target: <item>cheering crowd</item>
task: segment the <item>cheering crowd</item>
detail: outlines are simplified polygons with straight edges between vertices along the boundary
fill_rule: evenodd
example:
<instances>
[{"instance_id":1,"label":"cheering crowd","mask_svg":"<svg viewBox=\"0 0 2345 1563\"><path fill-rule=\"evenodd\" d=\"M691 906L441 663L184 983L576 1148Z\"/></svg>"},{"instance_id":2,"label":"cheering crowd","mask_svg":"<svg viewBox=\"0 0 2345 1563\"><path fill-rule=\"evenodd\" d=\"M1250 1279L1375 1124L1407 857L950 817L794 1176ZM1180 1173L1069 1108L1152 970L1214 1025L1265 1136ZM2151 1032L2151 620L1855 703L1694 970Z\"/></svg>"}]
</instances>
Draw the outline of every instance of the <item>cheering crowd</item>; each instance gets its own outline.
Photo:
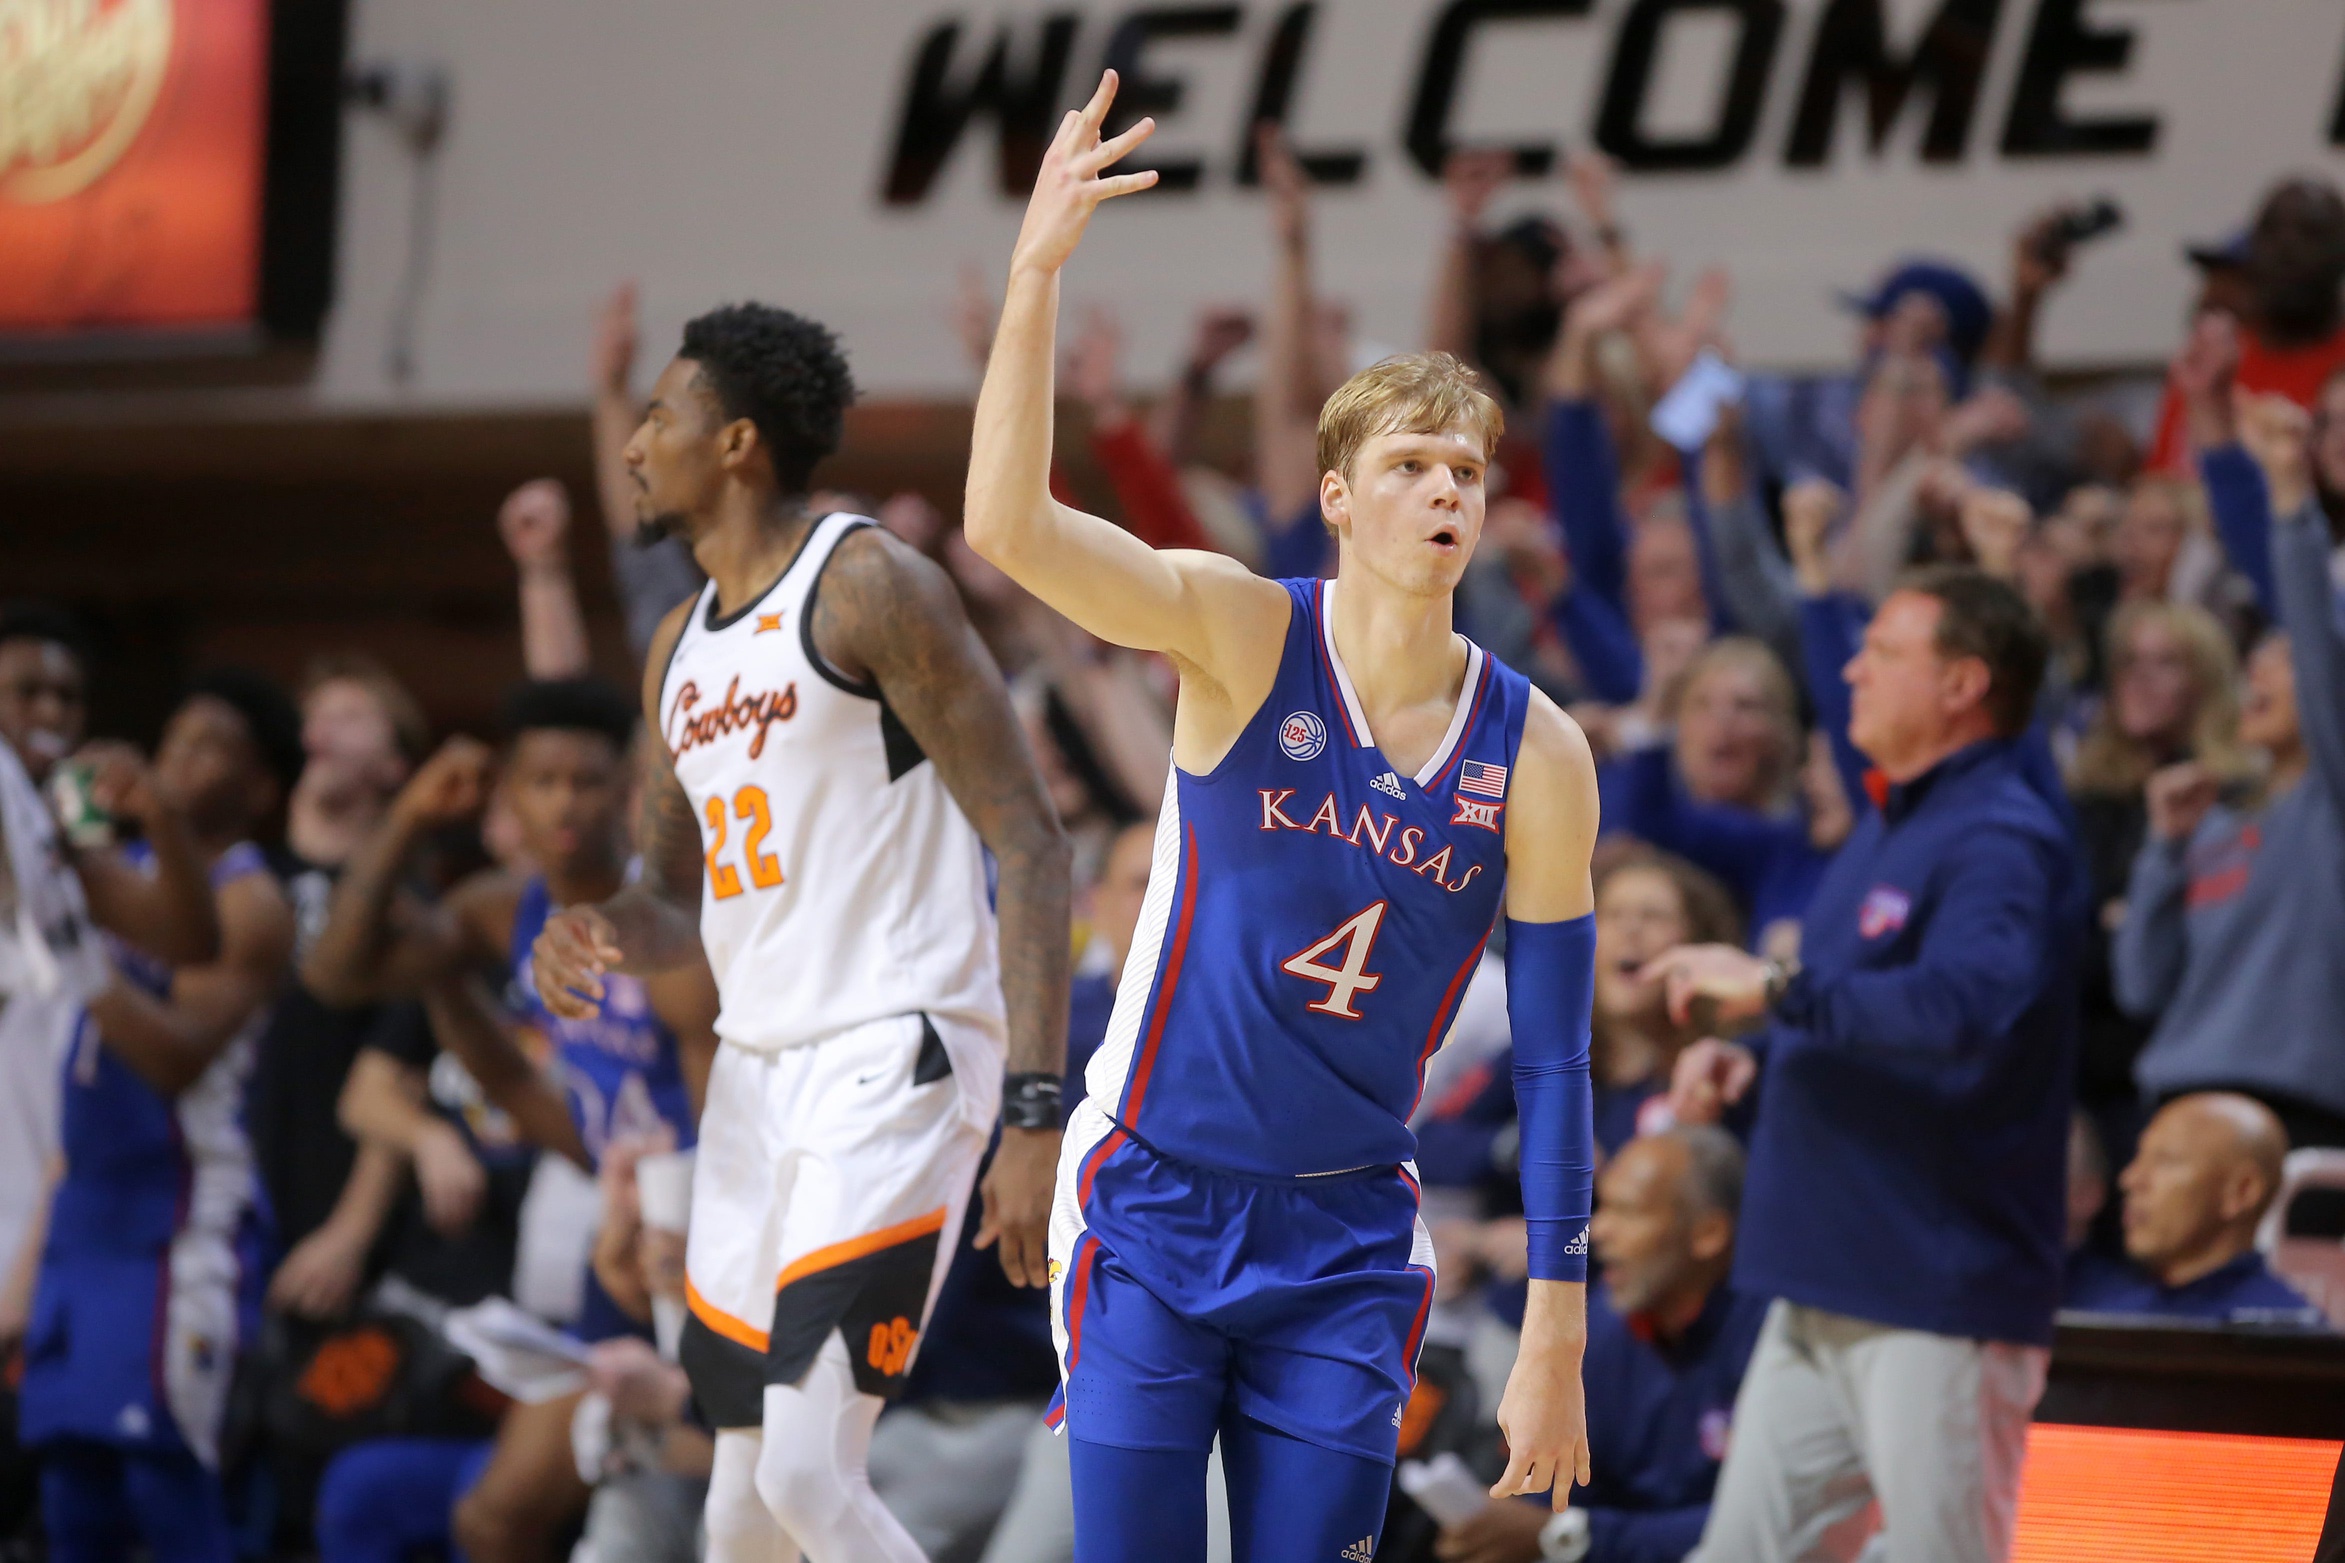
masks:
<instances>
[{"instance_id":1,"label":"cheering crowd","mask_svg":"<svg viewBox=\"0 0 2345 1563\"><path fill-rule=\"evenodd\" d=\"M1509 155L1457 153L1425 342L1473 364L1509 419L1457 626L1566 706L1595 747L1601 795L1593 1070L1600 1162L1586 1378L1595 1478L1567 1513L1479 1495L1507 1461L1494 1421L1528 1277L1501 958L1489 952L1429 1073L1415 1128L1440 1281L1381 1558L1630 1562L1775 1556L1720 1539L1780 1495L1813 1526L1780 1555L1851 1555L1881 1511L1948 1509L1949 1559L2004 1543L2055 1310L2298 1330L2345 1318L2345 1295L2274 1271L2257 1244L2298 1152L2345 1138L2345 198L2321 182L2278 183L2233 237L2189 251L2201 283L2164 374L2057 387L2035 367L2036 319L2089 277L2095 224L2061 207L2022 222L1997 286L1938 260L1900 259L1850 304L1854 344L1844 373L1770 377L1735 365L1727 273L1678 286L1636 236L1602 159L1571 164L1569 214L1507 221ZM199 672L149 754L83 731L92 655L69 612L22 600L0 614L0 1353L0 1542L12 1557L257 1557L691 1560L712 1445L673 1355L684 1304L678 1181L716 1041L707 973L613 981L601 1018L581 1030L536 1002L525 962L549 909L608 896L629 877L639 700L591 672L569 495L545 479L517 487L495 520L515 567L526 672L496 733L441 741L392 672L356 648L316 663L292 692L239 668ZM1332 569L1314 445L1320 402L1362 362L1348 310L1318 288L1306 175L1273 130L1258 145L1276 268L1257 307L1207 307L1168 385L1128 384L1116 319L1092 310L1067 348L1060 448L1083 446L1123 525L1154 546L1216 550L1278 577ZM1078 1103L1138 921L1171 737L1171 669L1077 631L975 555L930 497L820 492L945 564L1002 671L1075 852L1079 911L1065 1106ZM1057 1377L1045 1301L969 1245L974 1213L901 1399L879 1423L872 1484L933 1558L1028 1563L1072 1556L1066 1450L1042 1422ZM599 504L633 653L703 577L679 541L638 542L624 446L640 419L634 297L621 288L597 326L593 418ZM1977 1400L1976 1470L1946 1474L1897 1457L1912 1406ZM1255 367L1242 452L1210 437L1220 374L1242 352ZM956 320L980 371L991 325L975 280ZM2345 1230L2315 1189L2282 1217Z\"/></svg>"}]
</instances>

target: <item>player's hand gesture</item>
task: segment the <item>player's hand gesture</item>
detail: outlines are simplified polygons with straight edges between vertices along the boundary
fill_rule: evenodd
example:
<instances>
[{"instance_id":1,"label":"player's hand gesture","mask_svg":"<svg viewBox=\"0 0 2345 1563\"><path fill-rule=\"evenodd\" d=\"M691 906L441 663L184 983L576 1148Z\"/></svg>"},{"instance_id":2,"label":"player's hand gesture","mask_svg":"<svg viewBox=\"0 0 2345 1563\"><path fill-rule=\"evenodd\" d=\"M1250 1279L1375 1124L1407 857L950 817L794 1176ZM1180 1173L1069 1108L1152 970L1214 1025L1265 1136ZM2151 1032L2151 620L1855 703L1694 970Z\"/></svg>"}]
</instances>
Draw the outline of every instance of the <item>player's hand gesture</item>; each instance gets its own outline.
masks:
<instances>
[{"instance_id":1,"label":"player's hand gesture","mask_svg":"<svg viewBox=\"0 0 2345 1563\"><path fill-rule=\"evenodd\" d=\"M541 1001L558 1017L584 1020L597 1014L605 991L602 978L623 959L610 919L589 905L563 909L549 916L534 945L531 958L533 979Z\"/></svg>"},{"instance_id":2,"label":"player's hand gesture","mask_svg":"<svg viewBox=\"0 0 2345 1563\"><path fill-rule=\"evenodd\" d=\"M1099 133L1116 94L1118 74L1109 69L1086 107L1068 112L1044 158L1013 255L1013 270L1028 268L1054 273L1064 266L1079 243L1093 211L1107 199L1144 190L1158 182L1154 169L1113 176L1103 172L1144 141L1156 128L1152 118L1143 118L1119 135L1103 141Z\"/></svg>"},{"instance_id":3,"label":"player's hand gesture","mask_svg":"<svg viewBox=\"0 0 2345 1563\"><path fill-rule=\"evenodd\" d=\"M497 518L500 535L515 564L523 570L563 566L566 562L566 542L571 514L567 490L557 479L541 478L524 483L505 498Z\"/></svg>"},{"instance_id":4,"label":"player's hand gesture","mask_svg":"<svg viewBox=\"0 0 2345 1563\"><path fill-rule=\"evenodd\" d=\"M1581 1367L1585 1341L1584 1313L1568 1316L1583 1305L1560 1306L1562 1296L1579 1288L1533 1281L1520 1348L1495 1417L1507 1443L1509 1464L1489 1492L1495 1500L1551 1492L1554 1510L1566 1509L1572 1485L1589 1486L1592 1475Z\"/></svg>"}]
</instances>

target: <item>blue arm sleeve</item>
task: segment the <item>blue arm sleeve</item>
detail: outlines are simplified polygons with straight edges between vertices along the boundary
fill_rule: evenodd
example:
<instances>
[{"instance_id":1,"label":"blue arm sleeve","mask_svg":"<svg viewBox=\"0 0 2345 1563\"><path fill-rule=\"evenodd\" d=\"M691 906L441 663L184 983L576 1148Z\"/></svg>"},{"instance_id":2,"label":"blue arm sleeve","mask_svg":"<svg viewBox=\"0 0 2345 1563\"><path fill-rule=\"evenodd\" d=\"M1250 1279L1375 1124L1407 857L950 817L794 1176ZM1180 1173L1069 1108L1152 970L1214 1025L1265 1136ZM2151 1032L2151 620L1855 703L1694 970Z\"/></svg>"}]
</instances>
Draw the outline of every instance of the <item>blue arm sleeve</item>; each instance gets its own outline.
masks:
<instances>
[{"instance_id":1,"label":"blue arm sleeve","mask_svg":"<svg viewBox=\"0 0 2345 1563\"><path fill-rule=\"evenodd\" d=\"M2199 468L2218 535L2231 564L2250 582L2260 609L2269 620L2278 618L2278 600L2270 543L2271 514L2268 490L2261 468L2236 441L2201 454Z\"/></svg>"},{"instance_id":2,"label":"blue arm sleeve","mask_svg":"<svg viewBox=\"0 0 2345 1563\"><path fill-rule=\"evenodd\" d=\"M1598 405L1592 401L1557 399L1548 405L1544 459L1553 512L1564 532L1574 577L1625 615L1627 526L1619 510L1619 478L1613 445Z\"/></svg>"},{"instance_id":3,"label":"blue arm sleeve","mask_svg":"<svg viewBox=\"0 0 2345 1563\"><path fill-rule=\"evenodd\" d=\"M1521 1183L1528 1235L1530 1277L1538 1280L1585 1281L1587 1268L1587 1226L1592 1207L1594 1133L1590 1059L1595 944L1593 915L1551 923L1507 922L1506 975L1514 1054L1513 1076L1519 1117Z\"/></svg>"}]
</instances>

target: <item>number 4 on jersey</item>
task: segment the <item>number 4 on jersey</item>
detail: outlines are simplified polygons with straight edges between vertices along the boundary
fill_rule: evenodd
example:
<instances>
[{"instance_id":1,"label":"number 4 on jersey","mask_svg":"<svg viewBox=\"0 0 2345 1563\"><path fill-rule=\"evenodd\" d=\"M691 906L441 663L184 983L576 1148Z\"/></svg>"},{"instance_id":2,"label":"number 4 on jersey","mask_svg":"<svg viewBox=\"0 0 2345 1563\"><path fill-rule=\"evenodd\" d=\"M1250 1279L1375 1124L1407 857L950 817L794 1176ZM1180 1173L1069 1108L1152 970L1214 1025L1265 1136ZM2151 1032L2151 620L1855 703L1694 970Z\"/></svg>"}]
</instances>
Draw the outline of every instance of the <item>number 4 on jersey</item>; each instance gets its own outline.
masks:
<instances>
[{"instance_id":1,"label":"number 4 on jersey","mask_svg":"<svg viewBox=\"0 0 2345 1563\"><path fill-rule=\"evenodd\" d=\"M1365 970L1389 903L1380 899L1345 921L1330 934L1284 961L1279 969L1310 982L1328 985L1326 995L1308 1004L1310 1010L1350 1020L1363 1018L1351 1003L1356 994L1374 991L1380 983L1382 975ZM1321 959L1342 946L1341 964L1332 966L1323 963Z\"/></svg>"}]
</instances>

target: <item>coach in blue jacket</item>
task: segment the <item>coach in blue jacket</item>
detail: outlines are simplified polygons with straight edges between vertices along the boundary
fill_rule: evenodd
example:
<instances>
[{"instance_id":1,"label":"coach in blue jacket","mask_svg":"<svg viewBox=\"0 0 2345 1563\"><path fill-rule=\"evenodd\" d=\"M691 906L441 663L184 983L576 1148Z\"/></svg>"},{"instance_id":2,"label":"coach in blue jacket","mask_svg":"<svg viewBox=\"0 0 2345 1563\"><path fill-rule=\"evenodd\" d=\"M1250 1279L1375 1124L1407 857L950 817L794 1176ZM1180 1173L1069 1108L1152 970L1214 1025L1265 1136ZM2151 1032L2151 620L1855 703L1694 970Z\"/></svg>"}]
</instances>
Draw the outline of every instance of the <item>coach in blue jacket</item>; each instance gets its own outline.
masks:
<instances>
[{"instance_id":1,"label":"coach in blue jacket","mask_svg":"<svg viewBox=\"0 0 2345 1563\"><path fill-rule=\"evenodd\" d=\"M1871 808L1825 874L1805 921L1802 970L1718 946L1682 948L1654 964L1678 1010L1706 1001L1724 1026L1771 1015L1746 1045L1706 1040L1681 1058L1672 1095L1681 1118L1700 1121L1759 1086L1736 1288L1777 1298L1738 1402L1735 1437L1698 1556L1705 1563L1762 1563L1836 1553L1876 1499L1892 1563L1991 1563L2008 1555L2027 1422L2042 1388L2062 1276L2064 1149L2071 1100L2081 879L2060 803L2025 729L2046 659L2045 639L2028 606L2010 587L1971 570L1921 572L1885 600L1848 665L1849 739L1871 763Z\"/></svg>"}]
</instances>

